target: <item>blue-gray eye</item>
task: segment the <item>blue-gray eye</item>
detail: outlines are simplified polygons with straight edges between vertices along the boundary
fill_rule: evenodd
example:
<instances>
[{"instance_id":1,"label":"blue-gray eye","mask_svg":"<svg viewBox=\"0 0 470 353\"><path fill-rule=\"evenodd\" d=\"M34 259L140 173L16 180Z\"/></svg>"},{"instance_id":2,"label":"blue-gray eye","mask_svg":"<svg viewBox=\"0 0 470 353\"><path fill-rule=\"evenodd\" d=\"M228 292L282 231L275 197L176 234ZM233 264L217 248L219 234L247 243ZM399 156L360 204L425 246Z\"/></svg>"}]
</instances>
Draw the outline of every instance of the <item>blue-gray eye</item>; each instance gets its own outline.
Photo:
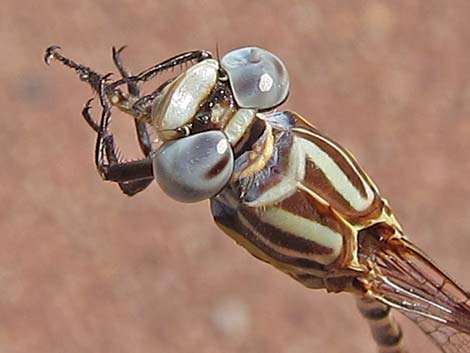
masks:
<instances>
[{"instance_id":1,"label":"blue-gray eye","mask_svg":"<svg viewBox=\"0 0 470 353\"><path fill-rule=\"evenodd\" d=\"M264 110L274 108L283 102L287 97L289 90L289 78L287 70L285 66L279 58L267 50L255 47L246 47L238 49L232 51L223 56L220 62L221 66L227 73L234 98L239 107Z\"/></svg>"},{"instance_id":2,"label":"blue-gray eye","mask_svg":"<svg viewBox=\"0 0 470 353\"><path fill-rule=\"evenodd\" d=\"M201 201L215 196L229 181L233 171L234 159L232 148L225 135L220 130L211 130L164 143L152 156L154 173L156 180L163 191L169 196L176 200L188 203Z\"/></svg>"}]
</instances>

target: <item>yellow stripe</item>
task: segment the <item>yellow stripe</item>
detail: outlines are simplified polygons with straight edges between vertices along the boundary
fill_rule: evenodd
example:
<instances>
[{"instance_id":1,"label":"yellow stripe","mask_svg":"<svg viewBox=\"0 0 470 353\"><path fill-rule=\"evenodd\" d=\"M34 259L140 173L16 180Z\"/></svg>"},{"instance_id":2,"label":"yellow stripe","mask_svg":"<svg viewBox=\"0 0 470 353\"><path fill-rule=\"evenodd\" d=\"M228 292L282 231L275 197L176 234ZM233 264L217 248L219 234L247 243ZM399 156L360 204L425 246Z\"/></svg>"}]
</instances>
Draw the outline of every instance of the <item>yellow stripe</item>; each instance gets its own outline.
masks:
<instances>
[{"instance_id":1,"label":"yellow stripe","mask_svg":"<svg viewBox=\"0 0 470 353\"><path fill-rule=\"evenodd\" d=\"M332 252L328 254L310 254L308 258L326 266L336 260L342 250L343 242L343 238L340 234L321 224L311 220L299 216L284 210L274 207L272 207L259 214L260 219L278 228L283 231L316 243L321 246L332 250Z\"/></svg>"}]
</instances>

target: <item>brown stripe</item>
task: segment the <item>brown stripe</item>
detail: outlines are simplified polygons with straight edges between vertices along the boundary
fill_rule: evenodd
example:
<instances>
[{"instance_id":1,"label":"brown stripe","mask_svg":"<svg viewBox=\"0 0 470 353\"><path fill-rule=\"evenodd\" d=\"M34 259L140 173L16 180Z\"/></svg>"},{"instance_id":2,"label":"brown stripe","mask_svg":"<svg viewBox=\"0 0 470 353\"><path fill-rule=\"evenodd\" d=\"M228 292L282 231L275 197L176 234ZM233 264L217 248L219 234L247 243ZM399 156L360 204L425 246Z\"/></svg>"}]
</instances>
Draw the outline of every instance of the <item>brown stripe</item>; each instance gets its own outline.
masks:
<instances>
[{"instance_id":1,"label":"brown stripe","mask_svg":"<svg viewBox=\"0 0 470 353\"><path fill-rule=\"evenodd\" d=\"M211 199L211 209L215 219L215 221L232 230L241 236L258 249L268 257L281 264L285 264L294 266L306 272L313 271L318 271L325 272L325 267L317 262L302 258L297 258L283 254L273 249L267 245L240 222L240 215L239 211L227 206L223 203L218 201L217 199L222 198L223 194L221 194L215 198ZM254 219L255 224L251 224L255 229L260 230L258 220Z\"/></svg>"},{"instance_id":2,"label":"brown stripe","mask_svg":"<svg viewBox=\"0 0 470 353\"><path fill-rule=\"evenodd\" d=\"M359 176L352 166L354 166L361 174L361 168L357 164L352 156L346 149L318 131L317 130L313 130L308 133L303 133L301 129L297 129L296 132L303 138L312 142L332 158L349 178L352 183L364 198L368 196L363 184ZM320 136L330 142L331 144L327 143L320 138ZM343 152L348 158L347 160L339 151Z\"/></svg>"},{"instance_id":3,"label":"brown stripe","mask_svg":"<svg viewBox=\"0 0 470 353\"><path fill-rule=\"evenodd\" d=\"M315 242L284 231L268 223L261 221L257 213L251 209L243 209L241 213L259 232L267 241L280 247L306 255L310 254L329 255L333 253L333 249L321 245Z\"/></svg>"},{"instance_id":4,"label":"brown stripe","mask_svg":"<svg viewBox=\"0 0 470 353\"><path fill-rule=\"evenodd\" d=\"M332 207L353 223L365 221L375 215L380 214L383 205L374 185L369 183L369 179L348 151L315 130L303 131L303 128L296 128L295 133L298 137L316 145L329 155L345 174L363 197L368 196L360 177L369 185L374 194L371 205L362 211L358 211L352 207L349 203L331 184L329 180L319 168L315 165L315 161L310 159L307 162L304 185L310 188L317 194L327 201ZM316 137L308 133L308 131L315 135L323 136L333 143L336 148L330 146ZM346 160L339 151L341 151L349 157L350 161ZM356 168L356 172L352 166Z\"/></svg>"},{"instance_id":5,"label":"brown stripe","mask_svg":"<svg viewBox=\"0 0 470 353\"><path fill-rule=\"evenodd\" d=\"M351 228L347 226L344 222L332 209L332 208L321 203L312 196L301 190L297 190L293 195L279 203L278 207L302 217L313 221L329 228L333 231L344 236L348 235L352 236Z\"/></svg>"},{"instance_id":6,"label":"brown stripe","mask_svg":"<svg viewBox=\"0 0 470 353\"><path fill-rule=\"evenodd\" d=\"M349 213L357 213L357 210L351 207L348 201L344 199L342 195L332 186L329 179L319 167L315 163L315 159L307 158L306 173L304 183L306 185L313 188L316 192L331 203L333 207L347 211ZM296 130L296 134L301 138L315 145L323 151L334 161L347 177L351 183L358 191L363 198L367 197L366 191L356 171L352 168L350 164L339 151L346 152L336 144L336 148L334 148L318 138L310 134L304 133L300 130ZM359 167L356 168L360 171Z\"/></svg>"}]
</instances>

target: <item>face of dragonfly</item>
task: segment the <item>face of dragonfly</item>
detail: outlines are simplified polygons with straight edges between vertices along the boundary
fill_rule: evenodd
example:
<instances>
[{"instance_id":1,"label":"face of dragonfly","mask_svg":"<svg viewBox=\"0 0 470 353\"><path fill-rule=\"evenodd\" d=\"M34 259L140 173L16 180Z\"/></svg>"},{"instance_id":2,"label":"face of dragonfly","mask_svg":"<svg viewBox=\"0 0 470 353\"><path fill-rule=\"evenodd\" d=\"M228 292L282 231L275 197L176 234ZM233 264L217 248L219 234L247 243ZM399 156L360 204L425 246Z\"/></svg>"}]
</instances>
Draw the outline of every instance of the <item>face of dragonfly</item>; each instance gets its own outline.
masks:
<instances>
[{"instance_id":1,"label":"face of dragonfly","mask_svg":"<svg viewBox=\"0 0 470 353\"><path fill-rule=\"evenodd\" d=\"M254 47L246 47L229 52L219 61L212 59L206 59L189 68L164 87L153 105L151 122L163 144L153 155L154 169L157 182L170 197L183 202L194 202L207 199L217 194L229 181L233 175L234 159L233 150L253 123L257 112L261 110L272 109L282 103L288 95L289 81L285 66L276 56L266 50Z\"/></svg>"}]
</instances>

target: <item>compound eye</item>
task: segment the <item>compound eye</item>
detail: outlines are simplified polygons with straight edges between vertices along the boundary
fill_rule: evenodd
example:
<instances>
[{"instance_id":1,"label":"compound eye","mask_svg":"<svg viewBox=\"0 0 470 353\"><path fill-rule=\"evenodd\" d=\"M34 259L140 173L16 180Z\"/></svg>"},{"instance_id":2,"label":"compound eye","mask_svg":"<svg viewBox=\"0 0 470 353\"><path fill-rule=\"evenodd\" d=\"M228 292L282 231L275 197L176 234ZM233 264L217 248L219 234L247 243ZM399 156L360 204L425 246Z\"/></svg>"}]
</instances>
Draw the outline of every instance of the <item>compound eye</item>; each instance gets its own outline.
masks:
<instances>
[{"instance_id":1,"label":"compound eye","mask_svg":"<svg viewBox=\"0 0 470 353\"><path fill-rule=\"evenodd\" d=\"M252 108L262 110L274 108L283 102L287 97L289 90L289 79L287 69L280 59L269 51L255 47L247 47L238 49L232 51L223 56L220 62L221 66L227 73L235 100L238 106L242 108Z\"/></svg>"},{"instance_id":2,"label":"compound eye","mask_svg":"<svg viewBox=\"0 0 470 353\"><path fill-rule=\"evenodd\" d=\"M210 130L167 142L152 154L154 175L161 189L169 196L176 200L187 203L198 202L215 196L229 181L233 171L234 159L232 148L225 135L220 130Z\"/></svg>"}]
</instances>

